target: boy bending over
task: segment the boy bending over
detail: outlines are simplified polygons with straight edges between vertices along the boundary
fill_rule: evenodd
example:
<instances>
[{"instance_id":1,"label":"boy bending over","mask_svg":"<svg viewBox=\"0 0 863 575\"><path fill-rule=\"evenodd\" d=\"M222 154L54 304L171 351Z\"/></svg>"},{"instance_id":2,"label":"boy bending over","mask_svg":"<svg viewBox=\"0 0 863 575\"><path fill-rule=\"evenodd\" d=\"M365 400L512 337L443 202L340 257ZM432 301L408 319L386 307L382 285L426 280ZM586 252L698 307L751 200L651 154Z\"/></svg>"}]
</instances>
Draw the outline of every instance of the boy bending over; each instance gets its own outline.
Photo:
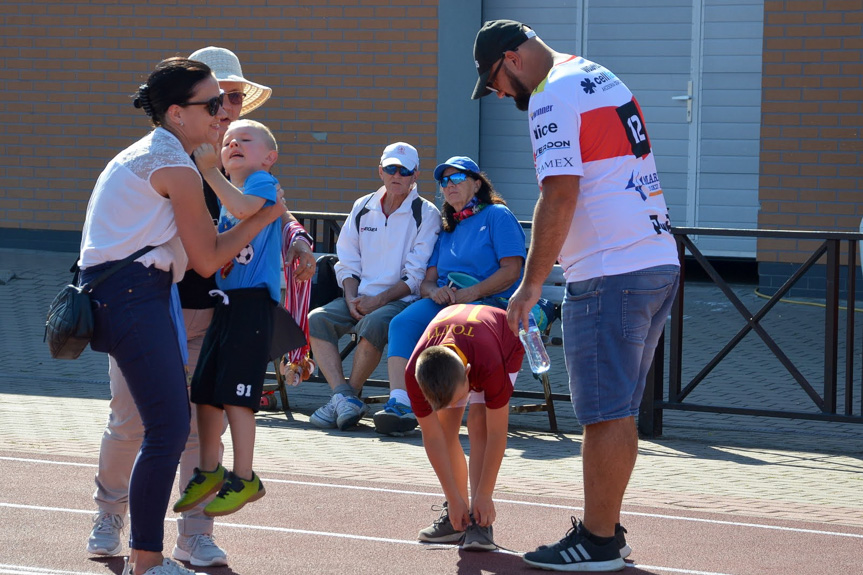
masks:
<instances>
[{"instance_id":1,"label":"boy bending over","mask_svg":"<svg viewBox=\"0 0 863 575\"><path fill-rule=\"evenodd\" d=\"M439 543L463 541L462 548L472 550L495 550L492 526L496 516L492 495L506 446L509 408L515 378L521 367L524 351L520 342L508 327L505 311L489 306L460 304L443 308L431 322L413 352L406 370L407 392L422 431L423 444L446 497L440 517L429 527L419 532L418 540ZM468 465L458 436L465 408L470 403L467 424L471 460Z\"/></svg>"},{"instance_id":2,"label":"boy bending over","mask_svg":"<svg viewBox=\"0 0 863 575\"><path fill-rule=\"evenodd\" d=\"M261 232L231 261L215 274L218 290L210 293L222 298L215 308L214 317L203 342L200 358L191 381L191 401L196 403L200 445L200 463L183 494L174 506L174 512L181 512L194 507L213 493L219 493L204 509L206 516L220 516L235 512L246 504L264 496L266 490L252 468L255 438L255 412L259 409L273 332L275 308L280 298L281 225L277 219ZM221 152L222 163L232 182L223 177L216 164L216 153L212 146L204 145L195 150L195 159L203 176L218 195L222 205L218 227L220 232L231 228L263 207L278 201L278 181L268 172L279 156L274 135L262 124L249 120L239 120L232 123L225 135ZM233 469L229 473L221 464L220 439L225 413L231 430L234 458Z\"/></svg>"}]
</instances>

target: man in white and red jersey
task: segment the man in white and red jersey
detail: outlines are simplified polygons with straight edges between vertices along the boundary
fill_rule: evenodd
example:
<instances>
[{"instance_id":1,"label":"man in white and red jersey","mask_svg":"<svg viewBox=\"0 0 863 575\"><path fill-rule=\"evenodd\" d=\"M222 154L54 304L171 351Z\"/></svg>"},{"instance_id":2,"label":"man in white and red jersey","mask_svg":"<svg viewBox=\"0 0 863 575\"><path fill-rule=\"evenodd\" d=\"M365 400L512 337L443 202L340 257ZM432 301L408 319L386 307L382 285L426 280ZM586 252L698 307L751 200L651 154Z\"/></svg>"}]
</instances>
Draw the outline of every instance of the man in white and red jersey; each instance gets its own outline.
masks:
<instances>
[{"instance_id":1,"label":"man in white and red jersey","mask_svg":"<svg viewBox=\"0 0 863 575\"><path fill-rule=\"evenodd\" d=\"M622 500L637 457L637 434L635 423L650 364L678 285L679 264L662 191L641 109L629 89L607 68L583 58L554 51L524 24L509 20L486 21L475 40L474 55L479 77L472 96L475 100L491 93L513 98L519 110L528 111L535 167L541 192L534 213L531 243L522 284L509 300L508 322L514 333L541 295L542 285L557 258L564 270L568 288L562 311L565 350L574 410L584 429L582 452L585 516L557 543L523 555L526 563L543 568L566 571L610 571L622 569L629 550L619 523Z\"/></svg>"}]
</instances>

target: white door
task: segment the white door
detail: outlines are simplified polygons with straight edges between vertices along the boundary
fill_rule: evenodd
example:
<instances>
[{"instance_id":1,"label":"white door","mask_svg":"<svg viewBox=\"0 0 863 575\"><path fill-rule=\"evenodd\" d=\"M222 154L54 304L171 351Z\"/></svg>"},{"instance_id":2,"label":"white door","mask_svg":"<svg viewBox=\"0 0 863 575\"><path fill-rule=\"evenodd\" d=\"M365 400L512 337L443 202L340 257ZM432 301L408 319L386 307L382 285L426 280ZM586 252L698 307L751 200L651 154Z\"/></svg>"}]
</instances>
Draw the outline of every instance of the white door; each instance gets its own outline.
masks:
<instances>
[{"instance_id":1,"label":"white door","mask_svg":"<svg viewBox=\"0 0 863 575\"><path fill-rule=\"evenodd\" d=\"M696 158L696 176L692 203L695 207L688 226L757 229L760 148L763 24L764 0L705 0L701 9L702 37L696 79L697 146L692 152ZM755 259L756 238L737 238L702 236L695 242L703 252L709 255Z\"/></svg>"},{"instance_id":2,"label":"white door","mask_svg":"<svg viewBox=\"0 0 863 575\"><path fill-rule=\"evenodd\" d=\"M482 20L505 18L519 20L535 28L542 39L557 51L582 55L609 68L633 91L644 113L672 223L677 226L757 228L760 107L761 25L763 0L706 0L702 3L685 0L608 0L538 1L529 7L517 0L485 0ZM528 123L524 113L518 112L511 102L489 97L482 99L480 117L480 165L488 173L519 219L530 219L538 191L533 168ZM711 256L755 257L755 240L704 236L694 238L702 251Z\"/></svg>"}]
</instances>

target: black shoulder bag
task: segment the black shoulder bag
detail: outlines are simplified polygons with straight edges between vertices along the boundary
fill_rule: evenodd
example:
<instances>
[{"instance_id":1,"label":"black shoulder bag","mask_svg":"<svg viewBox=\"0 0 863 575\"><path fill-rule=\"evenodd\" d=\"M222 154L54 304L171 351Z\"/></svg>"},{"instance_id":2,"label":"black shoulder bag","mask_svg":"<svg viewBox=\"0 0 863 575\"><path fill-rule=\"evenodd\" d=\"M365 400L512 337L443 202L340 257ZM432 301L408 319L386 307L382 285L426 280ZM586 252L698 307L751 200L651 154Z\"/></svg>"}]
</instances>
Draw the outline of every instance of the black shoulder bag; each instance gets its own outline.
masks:
<instances>
[{"instance_id":1,"label":"black shoulder bag","mask_svg":"<svg viewBox=\"0 0 863 575\"><path fill-rule=\"evenodd\" d=\"M92 339L94 323L90 295L94 288L116 272L154 248L154 246L147 246L120 261L96 279L82 286L77 286L77 272L73 283L64 287L54 299L49 307L43 341L47 341L52 358L59 359L77 359Z\"/></svg>"}]
</instances>

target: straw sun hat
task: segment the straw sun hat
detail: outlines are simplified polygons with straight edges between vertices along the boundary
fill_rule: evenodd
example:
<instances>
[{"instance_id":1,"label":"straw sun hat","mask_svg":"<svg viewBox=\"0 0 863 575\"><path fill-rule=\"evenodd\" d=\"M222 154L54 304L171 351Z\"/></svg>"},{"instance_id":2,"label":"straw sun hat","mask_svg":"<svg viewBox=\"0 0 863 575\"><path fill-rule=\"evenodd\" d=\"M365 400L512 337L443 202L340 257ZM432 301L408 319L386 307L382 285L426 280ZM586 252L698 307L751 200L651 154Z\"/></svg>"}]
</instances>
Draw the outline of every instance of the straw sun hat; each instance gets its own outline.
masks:
<instances>
[{"instance_id":1,"label":"straw sun hat","mask_svg":"<svg viewBox=\"0 0 863 575\"><path fill-rule=\"evenodd\" d=\"M272 89L266 86L252 82L244 78L238 57L231 51L225 48L210 46L196 51L190 55L189 59L202 62L211 68L218 81L225 81L242 82L246 84L244 100L240 115L244 116L261 106L272 95Z\"/></svg>"}]
</instances>

